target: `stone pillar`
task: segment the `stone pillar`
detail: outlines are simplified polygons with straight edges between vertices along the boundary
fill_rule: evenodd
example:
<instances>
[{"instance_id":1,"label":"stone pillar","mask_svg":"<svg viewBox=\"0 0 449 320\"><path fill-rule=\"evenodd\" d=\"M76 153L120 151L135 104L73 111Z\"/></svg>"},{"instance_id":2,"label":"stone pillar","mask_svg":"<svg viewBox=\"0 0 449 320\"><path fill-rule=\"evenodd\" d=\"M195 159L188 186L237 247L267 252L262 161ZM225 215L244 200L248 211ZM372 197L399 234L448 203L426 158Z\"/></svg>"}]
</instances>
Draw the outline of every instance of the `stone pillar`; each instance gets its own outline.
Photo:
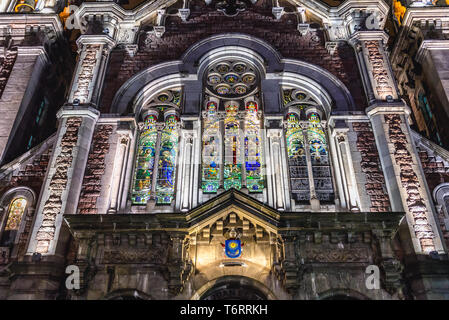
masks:
<instances>
[{"instance_id":1,"label":"stone pillar","mask_svg":"<svg viewBox=\"0 0 449 320\"><path fill-rule=\"evenodd\" d=\"M357 61L368 101L371 104L377 101L397 101L399 97L397 88L388 58L383 46L387 43L388 37L383 31L359 31L354 33L351 37L349 41L353 46L356 52Z\"/></svg>"},{"instance_id":2,"label":"stone pillar","mask_svg":"<svg viewBox=\"0 0 449 320\"><path fill-rule=\"evenodd\" d=\"M123 189L124 179L126 172L126 157L132 135L129 130L117 130L118 136L117 148L115 156L114 167L112 177L110 199L110 203L108 213L115 213L119 210L120 202L120 189Z\"/></svg>"},{"instance_id":3,"label":"stone pillar","mask_svg":"<svg viewBox=\"0 0 449 320\"><path fill-rule=\"evenodd\" d=\"M69 97L68 102L74 105L90 105L95 106L97 105L103 81L104 73L104 67L107 62L109 52L115 44L115 41L107 35L81 35L77 41L77 44L79 48L79 59L77 64L74 78L72 84L72 89Z\"/></svg>"},{"instance_id":4,"label":"stone pillar","mask_svg":"<svg viewBox=\"0 0 449 320\"><path fill-rule=\"evenodd\" d=\"M177 189L178 189L176 201L177 203L177 209L184 212L189 211L192 207L194 190L199 189L194 187L194 175L195 153L195 149L194 145L198 137L197 136L195 131L182 129L181 133L181 137L179 161L178 180L177 178L178 184Z\"/></svg>"},{"instance_id":5,"label":"stone pillar","mask_svg":"<svg viewBox=\"0 0 449 320\"><path fill-rule=\"evenodd\" d=\"M27 254L39 253L43 255L53 255L56 251L56 246L64 214L74 214L77 208L85 167L96 122L99 116L99 112L91 108L75 108L66 106L58 112L59 124L57 138L43 187L41 197L37 209L37 213Z\"/></svg>"},{"instance_id":6,"label":"stone pillar","mask_svg":"<svg viewBox=\"0 0 449 320\"><path fill-rule=\"evenodd\" d=\"M285 199L286 194L290 194L285 189L284 172L287 167L286 163L283 163L283 159L281 154L282 148L281 144L282 136L282 129L268 129L267 137L268 135L267 152L267 172L267 180L271 180L269 184L271 187L269 191L269 205L272 206L278 210L283 211L287 209L287 205Z\"/></svg>"},{"instance_id":7,"label":"stone pillar","mask_svg":"<svg viewBox=\"0 0 449 320\"><path fill-rule=\"evenodd\" d=\"M340 163L342 172L342 182L346 190L347 202L347 208L351 211L361 211L361 203L357 188L357 182L350 148L347 134L350 128L346 128L342 129L335 130L336 136L335 138L336 142L336 151L338 155L338 159Z\"/></svg>"}]
</instances>

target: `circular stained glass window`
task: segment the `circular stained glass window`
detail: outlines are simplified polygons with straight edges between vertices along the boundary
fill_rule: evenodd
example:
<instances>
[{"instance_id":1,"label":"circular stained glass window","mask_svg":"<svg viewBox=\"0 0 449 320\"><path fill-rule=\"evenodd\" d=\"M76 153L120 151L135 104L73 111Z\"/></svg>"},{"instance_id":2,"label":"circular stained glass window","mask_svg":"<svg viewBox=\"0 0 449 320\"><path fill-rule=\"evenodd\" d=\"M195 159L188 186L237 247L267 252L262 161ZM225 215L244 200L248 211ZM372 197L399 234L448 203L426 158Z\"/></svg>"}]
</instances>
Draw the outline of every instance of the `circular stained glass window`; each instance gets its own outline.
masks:
<instances>
[{"instance_id":1,"label":"circular stained glass window","mask_svg":"<svg viewBox=\"0 0 449 320\"><path fill-rule=\"evenodd\" d=\"M241 63L236 63L235 65L234 63L233 70L238 73L242 73L246 71L246 69L247 69L245 64Z\"/></svg>"},{"instance_id":2,"label":"circular stained glass window","mask_svg":"<svg viewBox=\"0 0 449 320\"><path fill-rule=\"evenodd\" d=\"M209 83L213 85L217 84L221 82L221 78L220 75L210 75L208 78Z\"/></svg>"},{"instance_id":3,"label":"circular stained glass window","mask_svg":"<svg viewBox=\"0 0 449 320\"><path fill-rule=\"evenodd\" d=\"M225 73L227 73L230 69L229 65L227 64L219 64L217 67L217 71L222 74Z\"/></svg>"},{"instance_id":4,"label":"circular stained glass window","mask_svg":"<svg viewBox=\"0 0 449 320\"><path fill-rule=\"evenodd\" d=\"M239 80L239 76L235 74L228 74L224 76L224 80L228 83L233 84L238 82Z\"/></svg>"},{"instance_id":5,"label":"circular stained glass window","mask_svg":"<svg viewBox=\"0 0 449 320\"><path fill-rule=\"evenodd\" d=\"M216 87L216 92L221 95L225 95L229 93L230 93L230 87L226 85L221 84Z\"/></svg>"},{"instance_id":6,"label":"circular stained glass window","mask_svg":"<svg viewBox=\"0 0 449 320\"><path fill-rule=\"evenodd\" d=\"M252 84L253 82L254 84L255 79L255 75L251 74L247 74L242 77L243 84L244 83L248 85Z\"/></svg>"},{"instance_id":7,"label":"circular stained glass window","mask_svg":"<svg viewBox=\"0 0 449 320\"><path fill-rule=\"evenodd\" d=\"M256 88L257 81L256 70L252 65L244 63L240 61L221 61L209 67L206 77L207 86L210 92L224 98L240 98L246 95L253 93Z\"/></svg>"},{"instance_id":8,"label":"circular stained glass window","mask_svg":"<svg viewBox=\"0 0 449 320\"><path fill-rule=\"evenodd\" d=\"M246 93L247 92L247 88L246 87L242 85L237 85L239 86L235 86L234 91L237 94L242 95Z\"/></svg>"}]
</instances>

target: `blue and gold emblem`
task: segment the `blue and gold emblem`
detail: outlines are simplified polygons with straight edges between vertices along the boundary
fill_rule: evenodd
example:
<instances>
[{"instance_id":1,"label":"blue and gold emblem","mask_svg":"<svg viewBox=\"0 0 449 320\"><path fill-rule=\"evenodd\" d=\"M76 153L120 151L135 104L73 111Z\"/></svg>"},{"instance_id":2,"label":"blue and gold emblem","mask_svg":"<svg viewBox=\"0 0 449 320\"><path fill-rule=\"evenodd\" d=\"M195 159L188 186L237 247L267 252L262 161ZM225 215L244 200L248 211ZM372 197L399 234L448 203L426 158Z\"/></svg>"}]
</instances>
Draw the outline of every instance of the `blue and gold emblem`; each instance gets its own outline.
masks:
<instances>
[{"instance_id":1,"label":"blue and gold emblem","mask_svg":"<svg viewBox=\"0 0 449 320\"><path fill-rule=\"evenodd\" d=\"M241 241L238 239L230 239L225 241L225 253L228 258L236 258L240 257L242 252L242 248Z\"/></svg>"}]
</instances>

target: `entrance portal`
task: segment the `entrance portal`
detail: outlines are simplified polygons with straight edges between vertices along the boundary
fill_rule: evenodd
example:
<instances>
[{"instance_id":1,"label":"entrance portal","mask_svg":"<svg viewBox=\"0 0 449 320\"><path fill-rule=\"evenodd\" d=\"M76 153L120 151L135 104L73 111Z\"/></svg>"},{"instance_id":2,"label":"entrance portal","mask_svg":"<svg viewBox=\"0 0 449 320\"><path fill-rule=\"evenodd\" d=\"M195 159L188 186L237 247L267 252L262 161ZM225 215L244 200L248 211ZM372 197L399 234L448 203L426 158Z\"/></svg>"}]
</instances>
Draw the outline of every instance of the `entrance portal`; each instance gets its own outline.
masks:
<instances>
[{"instance_id":1,"label":"entrance portal","mask_svg":"<svg viewBox=\"0 0 449 320\"><path fill-rule=\"evenodd\" d=\"M241 279L243 280L236 280L218 281L214 286L209 289L201 296L201 300L268 300L267 295L253 285L249 281Z\"/></svg>"}]
</instances>

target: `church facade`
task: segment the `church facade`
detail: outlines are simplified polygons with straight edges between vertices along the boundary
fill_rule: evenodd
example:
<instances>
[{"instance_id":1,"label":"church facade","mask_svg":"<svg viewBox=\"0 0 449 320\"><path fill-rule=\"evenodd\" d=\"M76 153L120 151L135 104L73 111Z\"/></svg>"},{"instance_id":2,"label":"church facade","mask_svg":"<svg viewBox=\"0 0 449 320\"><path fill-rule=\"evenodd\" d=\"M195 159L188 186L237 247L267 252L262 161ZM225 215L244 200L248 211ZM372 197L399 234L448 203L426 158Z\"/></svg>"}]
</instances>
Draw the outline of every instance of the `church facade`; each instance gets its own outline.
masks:
<instances>
[{"instance_id":1,"label":"church facade","mask_svg":"<svg viewBox=\"0 0 449 320\"><path fill-rule=\"evenodd\" d=\"M448 63L449 6L445 1L303 0L198 0L102 1L8 0L0 4L0 287L0 299L214 299L449 299L449 136L445 124L449 114Z\"/></svg>"}]
</instances>

